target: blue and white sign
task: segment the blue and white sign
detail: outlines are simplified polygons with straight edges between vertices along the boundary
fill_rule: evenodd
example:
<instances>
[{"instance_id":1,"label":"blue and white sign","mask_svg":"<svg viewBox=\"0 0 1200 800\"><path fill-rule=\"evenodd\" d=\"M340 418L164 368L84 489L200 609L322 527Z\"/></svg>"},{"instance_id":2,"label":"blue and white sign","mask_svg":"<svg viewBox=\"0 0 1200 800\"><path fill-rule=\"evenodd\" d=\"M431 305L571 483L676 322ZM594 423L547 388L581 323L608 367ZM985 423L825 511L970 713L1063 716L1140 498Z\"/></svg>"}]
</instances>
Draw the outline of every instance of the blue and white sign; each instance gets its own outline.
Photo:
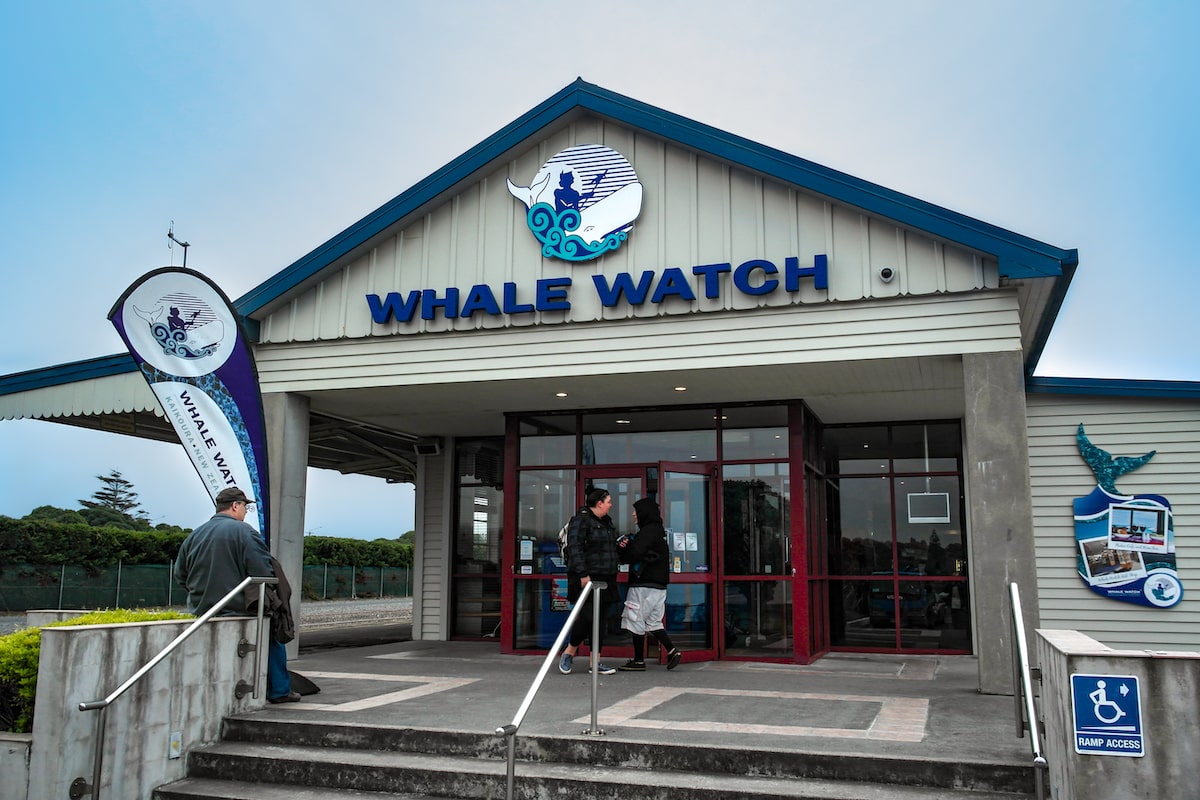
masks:
<instances>
[{"instance_id":1,"label":"blue and white sign","mask_svg":"<svg viewBox=\"0 0 1200 800\"><path fill-rule=\"evenodd\" d=\"M641 209L643 188L629 162L618 152L602 145L588 144L568 148L551 157L534 177L529 186L521 186L507 180L508 191L527 207L527 224L542 246L542 256L574 262L590 260L621 246Z\"/></svg>"},{"instance_id":2,"label":"blue and white sign","mask_svg":"<svg viewBox=\"0 0 1200 800\"><path fill-rule=\"evenodd\" d=\"M1071 679L1074 728L1075 752L1081 754L1141 757L1145 755L1143 732L1140 713L1140 692L1138 678L1134 676L1072 674Z\"/></svg>"}]
</instances>

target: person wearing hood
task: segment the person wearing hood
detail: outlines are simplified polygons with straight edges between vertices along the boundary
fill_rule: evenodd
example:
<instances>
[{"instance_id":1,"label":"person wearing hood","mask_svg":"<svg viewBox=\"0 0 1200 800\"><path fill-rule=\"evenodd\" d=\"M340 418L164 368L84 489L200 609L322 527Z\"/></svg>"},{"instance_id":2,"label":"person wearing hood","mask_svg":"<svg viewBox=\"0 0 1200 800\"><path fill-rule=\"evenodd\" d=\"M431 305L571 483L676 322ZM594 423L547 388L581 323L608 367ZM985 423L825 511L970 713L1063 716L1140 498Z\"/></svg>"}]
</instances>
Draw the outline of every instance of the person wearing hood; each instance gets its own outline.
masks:
<instances>
[{"instance_id":1,"label":"person wearing hood","mask_svg":"<svg viewBox=\"0 0 1200 800\"><path fill-rule=\"evenodd\" d=\"M620 627L631 632L634 657L617 668L626 671L644 671L647 636L653 636L666 656L667 670L673 670L681 662L681 653L672 643L664 627L666 596L670 578L668 545L659 507L652 498L643 498L634 503L634 520L639 530L630 540L621 543L621 560L630 564L625 606Z\"/></svg>"},{"instance_id":2,"label":"person wearing hood","mask_svg":"<svg viewBox=\"0 0 1200 800\"><path fill-rule=\"evenodd\" d=\"M568 599L573 605L577 602L585 586L592 581L604 582L607 588L600 593L601 613L601 639L608 609L617 597L617 575L619 564L615 527L609 515L613 504L610 492L604 489L592 488L586 494L586 504L573 516L568 525L567 547ZM591 637L593 622L593 603L596 595L593 591L589 596L573 627L567 644L560 658L559 671L563 674L570 674L573 667L573 659L580 645ZM590 643L597 656L597 673L607 675L615 673L615 669L598 661L602 642L597 641Z\"/></svg>"}]
</instances>

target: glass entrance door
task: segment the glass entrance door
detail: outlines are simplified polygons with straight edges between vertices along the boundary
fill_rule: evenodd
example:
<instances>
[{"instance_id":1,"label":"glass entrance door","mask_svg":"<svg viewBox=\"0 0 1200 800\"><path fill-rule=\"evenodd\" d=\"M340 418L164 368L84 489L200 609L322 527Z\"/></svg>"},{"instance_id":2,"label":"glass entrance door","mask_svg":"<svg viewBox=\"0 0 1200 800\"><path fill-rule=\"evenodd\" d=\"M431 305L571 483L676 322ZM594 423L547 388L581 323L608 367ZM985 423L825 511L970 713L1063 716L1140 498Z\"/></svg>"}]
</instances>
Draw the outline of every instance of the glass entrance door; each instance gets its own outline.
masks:
<instances>
[{"instance_id":1,"label":"glass entrance door","mask_svg":"<svg viewBox=\"0 0 1200 800\"><path fill-rule=\"evenodd\" d=\"M716 658L715 623L716 611L714 592L717 571L714 562L712 521L715 517L715 467L705 464L661 462L659 466L660 479L658 500L667 534L671 581L668 591L665 626L675 646L684 652L684 660L710 660Z\"/></svg>"}]
</instances>

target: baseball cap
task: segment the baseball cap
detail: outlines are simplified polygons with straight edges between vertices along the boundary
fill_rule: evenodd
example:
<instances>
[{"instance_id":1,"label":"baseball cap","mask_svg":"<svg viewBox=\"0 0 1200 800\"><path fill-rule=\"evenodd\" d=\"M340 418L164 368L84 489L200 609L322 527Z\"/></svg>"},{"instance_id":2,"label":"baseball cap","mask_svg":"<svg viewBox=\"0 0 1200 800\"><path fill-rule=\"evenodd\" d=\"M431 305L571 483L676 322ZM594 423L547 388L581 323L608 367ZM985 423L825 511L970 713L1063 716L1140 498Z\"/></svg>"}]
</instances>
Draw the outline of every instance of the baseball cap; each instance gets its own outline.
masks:
<instances>
[{"instance_id":1,"label":"baseball cap","mask_svg":"<svg viewBox=\"0 0 1200 800\"><path fill-rule=\"evenodd\" d=\"M220 505L231 504L234 502L242 502L248 505L256 502L249 498L240 488L234 487L230 487L220 491L215 498L215 504Z\"/></svg>"}]
</instances>

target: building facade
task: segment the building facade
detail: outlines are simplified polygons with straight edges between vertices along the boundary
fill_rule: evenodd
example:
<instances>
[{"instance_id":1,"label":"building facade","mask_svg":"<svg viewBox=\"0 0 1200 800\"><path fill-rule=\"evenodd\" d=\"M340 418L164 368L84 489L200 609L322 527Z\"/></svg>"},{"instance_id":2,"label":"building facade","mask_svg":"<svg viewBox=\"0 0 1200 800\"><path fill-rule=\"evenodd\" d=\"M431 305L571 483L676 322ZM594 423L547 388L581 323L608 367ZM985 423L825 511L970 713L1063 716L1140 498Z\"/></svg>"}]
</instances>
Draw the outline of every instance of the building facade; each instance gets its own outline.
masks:
<instances>
[{"instance_id":1,"label":"building facade","mask_svg":"<svg viewBox=\"0 0 1200 800\"><path fill-rule=\"evenodd\" d=\"M310 465L416 484L415 638L488 638L513 654L545 651L567 614L556 534L592 485L612 491L617 529L630 530L632 502L653 495L663 509L673 564L666 626L689 660L743 658L807 663L831 651L970 654L979 658L981 691L1010 690L1009 581L1023 588L1027 629L1047 622L1114 634L1114 643L1195 646L1198 637L1180 625L1196 606L1117 608L1079 582L1070 499L1093 488L1087 465L1072 448L1079 423L1108 449L1159 450L1158 461L1131 476L1173 497L1182 566L1186 561L1185 527L1199 513L1200 384L1042 380L1030 377L1077 265L1077 255L577 81L423 181L260 284L234 304L251 331L269 427L274 549L289 570L301 564L306 467ZM154 397L125 355L0 378L0 417L47 419L171 441Z\"/></svg>"}]
</instances>

